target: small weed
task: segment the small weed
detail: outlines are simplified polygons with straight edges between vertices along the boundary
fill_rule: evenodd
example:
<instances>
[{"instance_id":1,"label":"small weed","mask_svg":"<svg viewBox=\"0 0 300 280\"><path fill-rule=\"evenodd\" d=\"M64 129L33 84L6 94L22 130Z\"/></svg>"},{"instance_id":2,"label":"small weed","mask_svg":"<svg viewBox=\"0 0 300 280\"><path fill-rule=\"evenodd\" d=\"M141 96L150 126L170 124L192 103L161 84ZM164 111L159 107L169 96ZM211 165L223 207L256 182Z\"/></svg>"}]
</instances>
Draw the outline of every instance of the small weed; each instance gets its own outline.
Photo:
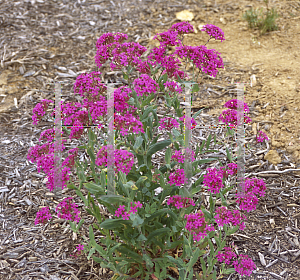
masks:
<instances>
[{"instance_id":1,"label":"small weed","mask_svg":"<svg viewBox=\"0 0 300 280\"><path fill-rule=\"evenodd\" d=\"M271 31L278 30L278 26L275 23L275 21L279 16L273 8L270 10L268 6L268 0L264 0L265 3L267 7L267 11L264 18L263 10L262 8L254 10L251 7L251 10L245 12L244 16L243 14L243 19L247 21L248 23L249 28L257 28L261 31L261 35L265 34L266 32Z\"/></svg>"}]
</instances>

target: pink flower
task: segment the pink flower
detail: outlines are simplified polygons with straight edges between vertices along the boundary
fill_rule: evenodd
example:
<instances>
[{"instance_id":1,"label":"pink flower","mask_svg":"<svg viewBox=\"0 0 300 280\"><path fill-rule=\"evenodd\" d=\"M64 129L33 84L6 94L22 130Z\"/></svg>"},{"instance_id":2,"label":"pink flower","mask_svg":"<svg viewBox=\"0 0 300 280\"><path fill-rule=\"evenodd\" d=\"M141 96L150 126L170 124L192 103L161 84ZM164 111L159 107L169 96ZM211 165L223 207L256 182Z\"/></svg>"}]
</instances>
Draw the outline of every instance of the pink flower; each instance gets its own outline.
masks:
<instances>
[{"instance_id":1,"label":"pink flower","mask_svg":"<svg viewBox=\"0 0 300 280\"><path fill-rule=\"evenodd\" d=\"M141 73L140 78L138 78L133 81L134 88L137 93L137 96L143 96L144 94L147 96L149 95L145 93L147 93L151 94L152 93L156 93L159 88L159 87L156 81L155 81L146 74L142 74Z\"/></svg>"},{"instance_id":2,"label":"pink flower","mask_svg":"<svg viewBox=\"0 0 300 280\"><path fill-rule=\"evenodd\" d=\"M114 150L114 158L115 162L114 166L115 168L115 172L123 171L126 175L130 172L134 162L134 155L126 150ZM95 162L97 165L101 166L105 165L107 168L107 146L104 146L98 151Z\"/></svg>"},{"instance_id":3,"label":"pink flower","mask_svg":"<svg viewBox=\"0 0 300 280\"><path fill-rule=\"evenodd\" d=\"M225 40L224 33L220 28L211 24L208 24L202 27L204 28L200 30L203 31L204 31L212 37L213 37L217 40L221 40L222 43Z\"/></svg>"},{"instance_id":4,"label":"pink flower","mask_svg":"<svg viewBox=\"0 0 300 280\"><path fill-rule=\"evenodd\" d=\"M137 208L142 208L142 203L140 203L139 201L134 203L136 204L133 208L132 203L133 205L132 201L131 204L130 211L128 213L125 211L125 207L124 205L120 205L118 209L115 212L115 216L118 217L122 216L123 220L129 220L129 218L130 214L129 213L132 213L133 213L133 214L137 212Z\"/></svg>"},{"instance_id":5,"label":"pink flower","mask_svg":"<svg viewBox=\"0 0 300 280\"><path fill-rule=\"evenodd\" d=\"M40 223L46 224L46 220L50 220L52 218L50 213L49 212L49 207L45 207L43 208L39 211L37 213L35 221L35 225L39 224Z\"/></svg>"},{"instance_id":6,"label":"pink flower","mask_svg":"<svg viewBox=\"0 0 300 280\"><path fill-rule=\"evenodd\" d=\"M179 169L174 172L170 174L169 179L169 184L171 185L175 184L176 186L180 186L185 183L185 178L184 169Z\"/></svg>"},{"instance_id":7,"label":"pink flower","mask_svg":"<svg viewBox=\"0 0 300 280\"><path fill-rule=\"evenodd\" d=\"M216 256L219 262L224 262L226 264L230 265L231 258L232 259L236 257L236 255L232 250L230 247L224 247L225 252L223 253L222 254L219 250L217 255L218 256Z\"/></svg>"},{"instance_id":8,"label":"pink flower","mask_svg":"<svg viewBox=\"0 0 300 280\"><path fill-rule=\"evenodd\" d=\"M178 209L183 208L187 208L191 205L195 206L195 204L193 200L189 198L182 198L181 196L177 196L177 195L169 198L167 202L167 205L172 205L176 207Z\"/></svg>"},{"instance_id":9,"label":"pink flower","mask_svg":"<svg viewBox=\"0 0 300 280\"><path fill-rule=\"evenodd\" d=\"M242 194L244 193L238 193L236 194L237 200L236 202L241 210L245 210L248 212L249 212L256 209L256 205L258 204L258 199L253 193L249 192L249 193Z\"/></svg>"},{"instance_id":10,"label":"pink flower","mask_svg":"<svg viewBox=\"0 0 300 280\"><path fill-rule=\"evenodd\" d=\"M84 250L84 246L81 244L80 244L76 247L77 251L75 255L72 255L70 254L71 257L75 257L76 259L80 254L80 252Z\"/></svg>"},{"instance_id":11,"label":"pink flower","mask_svg":"<svg viewBox=\"0 0 300 280\"><path fill-rule=\"evenodd\" d=\"M66 198L61 202L57 205L56 212L58 212L58 217L64 219L72 221L76 221L79 222L80 220L81 219L77 216L80 212L77 208L78 206L74 203L70 203L71 197L67 197L69 198Z\"/></svg>"},{"instance_id":12,"label":"pink flower","mask_svg":"<svg viewBox=\"0 0 300 280\"><path fill-rule=\"evenodd\" d=\"M203 46L181 46L177 47L174 53L175 54L181 58L187 58L192 61L195 65L197 67L201 70L209 75L216 77L217 73L217 68L224 68L223 60L222 59L219 55L221 53L219 53L212 49L212 50L207 49L206 46L201 45Z\"/></svg>"},{"instance_id":13,"label":"pink flower","mask_svg":"<svg viewBox=\"0 0 300 280\"><path fill-rule=\"evenodd\" d=\"M224 187L222 180L222 176L221 178L223 171L221 170L220 172L220 170L208 168L208 170L207 168L208 173L204 175L204 180L203 180L205 187L206 185L209 189L209 191L215 194L220 192L220 189Z\"/></svg>"},{"instance_id":14,"label":"pink flower","mask_svg":"<svg viewBox=\"0 0 300 280\"><path fill-rule=\"evenodd\" d=\"M160 127L161 131L163 128L169 131L170 131L174 128L177 127L177 128L179 127L179 123L174 119L169 117L165 117L163 118L159 121L160 125L159 129Z\"/></svg>"},{"instance_id":15,"label":"pink flower","mask_svg":"<svg viewBox=\"0 0 300 280\"><path fill-rule=\"evenodd\" d=\"M238 105L239 103L240 107L242 106L242 102L240 100L236 99L233 99L228 101L224 104L224 108L225 107L232 109L237 110ZM249 113L249 108L247 104L248 103L244 103L244 111L248 113Z\"/></svg>"},{"instance_id":16,"label":"pink flower","mask_svg":"<svg viewBox=\"0 0 300 280\"><path fill-rule=\"evenodd\" d=\"M249 276L252 274L253 270L257 269L256 268L256 266L254 262L246 255L240 254L239 257L240 257L240 261L234 261L233 264L235 268L236 271L242 276L244 275Z\"/></svg>"},{"instance_id":17,"label":"pink flower","mask_svg":"<svg viewBox=\"0 0 300 280\"><path fill-rule=\"evenodd\" d=\"M173 156L171 158L180 163L184 163L185 157L185 156L182 152L182 151L178 150L180 151L175 151L175 155L171 155ZM188 150L187 157L190 158L191 161L194 161L195 159L195 155L194 151L193 151L189 149L186 150Z\"/></svg>"},{"instance_id":18,"label":"pink flower","mask_svg":"<svg viewBox=\"0 0 300 280\"><path fill-rule=\"evenodd\" d=\"M256 138L257 142L264 142L262 141L267 140L268 142L269 139L265 133L261 131L260 130L257 136L256 134Z\"/></svg>"},{"instance_id":19,"label":"pink flower","mask_svg":"<svg viewBox=\"0 0 300 280\"><path fill-rule=\"evenodd\" d=\"M195 241L199 241L206 236L208 232L213 231L215 230L213 226L206 223L204 213L200 210L195 214L184 215L187 220L187 223L185 228L193 234L193 238Z\"/></svg>"}]
</instances>

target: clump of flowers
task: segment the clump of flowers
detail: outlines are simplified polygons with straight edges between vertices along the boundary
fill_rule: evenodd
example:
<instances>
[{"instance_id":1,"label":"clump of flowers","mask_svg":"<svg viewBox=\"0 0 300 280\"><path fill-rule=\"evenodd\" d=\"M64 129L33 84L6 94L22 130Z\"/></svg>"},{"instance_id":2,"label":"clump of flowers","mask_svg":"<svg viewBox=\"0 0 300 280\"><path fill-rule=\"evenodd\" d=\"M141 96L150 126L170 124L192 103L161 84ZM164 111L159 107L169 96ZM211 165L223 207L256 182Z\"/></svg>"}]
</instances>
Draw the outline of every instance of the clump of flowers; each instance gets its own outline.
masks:
<instances>
[{"instance_id":1,"label":"clump of flowers","mask_svg":"<svg viewBox=\"0 0 300 280\"><path fill-rule=\"evenodd\" d=\"M134 155L126 150L116 150L118 149L114 150L114 156L115 162L114 166L115 168L115 172L117 172L121 171L125 173L127 175L130 171L134 163ZM101 166L105 165L106 168L107 166L107 146L104 146L98 151L95 163L101 167Z\"/></svg>"},{"instance_id":2,"label":"clump of flowers","mask_svg":"<svg viewBox=\"0 0 300 280\"><path fill-rule=\"evenodd\" d=\"M75 203L71 203L72 198L70 197L68 197L63 200L63 201L59 203L56 209L56 212L58 212L58 217L64 219L72 221L76 221L79 222L80 220L79 216L77 215L81 212L76 208L78 207Z\"/></svg>"},{"instance_id":3,"label":"clump of flowers","mask_svg":"<svg viewBox=\"0 0 300 280\"><path fill-rule=\"evenodd\" d=\"M214 225L208 225L208 224L205 220L205 218L204 213L200 210L195 214L184 215L187 220L187 223L185 228L192 233L194 241L199 241L206 236L207 236L208 232L213 231L215 230L213 226Z\"/></svg>"},{"instance_id":4,"label":"clump of flowers","mask_svg":"<svg viewBox=\"0 0 300 280\"><path fill-rule=\"evenodd\" d=\"M215 220L218 225L218 226L223 227L225 224L228 225L231 223L234 226L240 225L240 230L244 230L245 229L245 225L243 221L243 220L247 220L246 216L242 214L237 210L230 211L227 207L223 206L219 207L216 210L217 215L214 216Z\"/></svg>"},{"instance_id":5,"label":"clump of flowers","mask_svg":"<svg viewBox=\"0 0 300 280\"><path fill-rule=\"evenodd\" d=\"M259 142L264 142L262 141L267 140L268 142L269 139L265 133L261 131L260 130L257 136L256 134L256 141Z\"/></svg>"},{"instance_id":6,"label":"clump of flowers","mask_svg":"<svg viewBox=\"0 0 300 280\"><path fill-rule=\"evenodd\" d=\"M236 271L237 272L242 276L247 275L245 276L249 276L253 273L251 272L256 269L255 263L246 255L240 254L238 257L232 250L232 248L228 247L224 247L225 252L223 253L222 254L220 250L217 255L218 256L216 256L219 262L222 262L228 265L233 265ZM239 257L239 259L236 258Z\"/></svg>"},{"instance_id":7,"label":"clump of flowers","mask_svg":"<svg viewBox=\"0 0 300 280\"><path fill-rule=\"evenodd\" d=\"M224 187L222 180L223 169L222 171L216 169L208 168L207 171L208 171L207 174L204 175L204 179L203 182L205 186L207 186L209 191L215 194L220 192L220 189Z\"/></svg>"},{"instance_id":8,"label":"clump of flowers","mask_svg":"<svg viewBox=\"0 0 300 280\"><path fill-rule=\"evenodd\" d=\"M185 157L185 156L182 152L182 151L178 150L180 151L175 151L175 155L172 155L172 157L170 157L179 163L184 163ZM194 161L195 159L195 155L194 151L193 151L189 149L187 149L187 157L189 157L191 161Z\"/></svg>"},{"instance_id":9,"label":"clump of flowers","mask_svg":"<svg viewBox=\"0 0 300 280\"><path fill-rule=\"evenodd\" d=\"M125 211L125 207L124 205L120 205L118 209L115 212L115 216L118 217L122 216L123 220L129 220L130 213L137 213L137 208L142 208L142 202L141 204L139 200L138 202L134 202L135 204L135 206L131 206L133 205L132 201L131 204L130 211L128 212Z\"/></svg>"},{"instance_id":10,"label":"clump of flowers","mask_svg":"<svg viewBox=\"0 0 300 280\"><path fill-rule=\"evenodd\" d=\"M37 213L35 221L35 225L39 224L40 223L44 224L53 217L51 215L49 212L49 207L45 207L43 208L39 211Z\"/></svg>"},{"instance_id":11,"label":"clump of flowers","mask_svg":"<svg viewBox=\"0 0 300 280\"><path fill-rule=\"evenodd\" d=\"M162 129L166 129L166 130L170 131L174 128L177 127L177 128L179 127L179 123L174 119L170 117L165 117L163 118L159 121L160 125L159 129L162 130Z\"/></svg>"},{"instance_id":12,"label":"clump of flowers","mask_svg":"<svg viewBox=\"0 0 300 280\"><path fill-rule=\"evenodd\" d=\"M171 205L176 207L178 209L183 208L187 208L191 205L195 206L195 204L193 200L189 198L184 198L179 195L175 195L175 196L170 197L167 202L167 205Z\"/></svg>"},{"instance_id":13,"label":"clump of flowers","mask_svg":"<svg viewBox=\"0 0 300 280\"><path fill-rule=\"evenodd\" d=\"M236 195L237 199L237 203L241 210L245 210L249 212L256 209L256 205L258 204L258 199L256 195L258 195L263 197L265 194L266 186L263 180L261 179L253 178L251 179L246 179L244 183L244 189L245 193L237 193Z\"/></svg>"},{"instance_id":14,"label":"clump of flowers","mask_svg":"<svg viewBox=\"0 0 300 280\"><path fill-rule=\"evenodd\" d=\"M175 184L176 186L180 186L184 184L185 183L187 178L185 178L184 169L177 169L176 171L170 174L169 179L169 184L171 185Z\"/></svg>"},{"instance_id":15,"label":"clump of flowers","mask_svg":"<svg viewBox=\"0 0 300 280\"><path fill-rule=\"evenodd\" d=\"M71 258L72 257L78 258L77 257L82 253L80 252L84 250L84 246L81 244L80 244L76 247L77 251L75 255L71 255L70 253Z\"/></svg>"},{"instance_id":16,"label":"clump of flowers","mask_svg":"<svg viewBox=\"0 0 300 280\"><path fill-rule=\"evenodd\" d=\"M54 103L54 101L45 99L44 99L40 101L43 102L38 104L37 104L33 110L33 117L32 115L33 124L36 125L40 119L44 116L47 109L48 109L49 103Z\"/></svg>"}]
</instances>

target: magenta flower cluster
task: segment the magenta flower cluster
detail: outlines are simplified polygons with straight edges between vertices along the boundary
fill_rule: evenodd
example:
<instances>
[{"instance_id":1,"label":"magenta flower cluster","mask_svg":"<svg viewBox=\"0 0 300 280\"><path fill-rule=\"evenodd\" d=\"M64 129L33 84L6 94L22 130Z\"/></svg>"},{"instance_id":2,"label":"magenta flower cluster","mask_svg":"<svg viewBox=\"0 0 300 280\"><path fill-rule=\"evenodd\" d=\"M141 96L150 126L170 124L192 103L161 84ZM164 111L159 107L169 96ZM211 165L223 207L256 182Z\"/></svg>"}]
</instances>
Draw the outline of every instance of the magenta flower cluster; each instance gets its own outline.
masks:
<instances>
[{"instance_id":1,"label":"magenta flower cluster","mask_svg":"<svg viewBox=\"0 0 300 280\"><path fill-rule=\"evenodd\" d=\"M169 184L171 185L175 184L176 186L180 186L184 184L187 179L187 177L185 181L185 178L184 169L178 169L176 170L174 171L176 172L171 173L169 177Z\"/></svg>"},{"instance_id":2,"label":"magenta flower cluster","mask_svg":"<svg viewBox=\"0 0 300 280\"><path fill-rule=\"evenodd\" d=\"M233 109L230 109L223 111L219 117L219 121L221 121L227 124L229 124L230 128L231 129L237 126L237 111ZM244 123L250 123L251 121L251 120L248 116L244 115Z\"/></svg>"},{"instance_id":3,"label":"magenta flower cluster","mask_svg":"<svg viewBox=\"0 0 300 280\"><path fill-rule=\"evenodd\" d=\"M269 139L265 133L261 131L259 131L258 135L256 137L257 142L264 142L262 141L267 140L268 142Z\"/></svg>"},{"instance_id":4,"label":"magenta flower cluster","mask_svg":"<svg viewBox=\"0 0 300 280\"><path fill-rule=\"evenodd\" d=\"M264 196L266 188L264 181L261 179L254 178L250 179L248 177L245 181L245 193L237 193L236 195L237 201L236 201L241 210L245 210L249 212L256 209L256 206L258 202L258 197L255 195ZM225 173L224 166L219 169L213 168L207 168L207 174L204 175L203 184L208 187L209 191L215 194L220 192L221 188L224 187L222 179ZM226 174L234 175L237 171L238 166L235 164L230 164L230 167Z\"/></svg>"},{"instance_id":5,"label":"magenta flower cluster","mask_svg":"<svg viewBox=\"0 0 300 280\"><path fill-rule=\"evenodd\" d=\"M161 119L160 120L159 122L160 126L159 128L160 130L165 129L169 131L170 131L174 128L176 127L177 128L179 127L179 123L174 119L170 117L165 117Z\"/></svg>"},{"instance_id":6,"label":"magenta flower cluster","mask_svg":"<svg viewBox=\"0 0 300 280\"><path fill-rule=\"evenodd\" d=\"M263 179L252 178L250 179L246 179L244 183L245 185L245 194L241 193L237 193L236 195L237 199L237 201L236 201L239 206L241 210L245 210L249 212L256 209L256 205L258 204L258 199L257 195L264 197L266 188L266 186L263 180Z\"/></svg>"},{"instance_id":7,"label":"magenta flower cluster","mask_svg":"<svg viewBox=\"0 0 300 280\"><path fill-rule=\"evenodd\" d=\"M243 220L247 220L246 216L242 214L237 210L235 210L231 211L224 206L220 206L222 207L218 207L216 210L217 215L214 216L215 220L218 225L218 226L223 227L226 223L226 225L230 225L230 223L234 226L238 226L239 224L239 229L242 230L246 229L245 228L245 225L243 221Z\"/></svg>"},{"instance_id":8,"label":"magenta flower cluster","mask_svg":"<svg viewBox=\"0 0 300 280\"><path fill-rule=\"evenodd\" d=\"M182 89L180 85L173 81L169 82L168 81L164 83L165 87L166 88L164 89L169 91L169 96L172 97L173 97L173 94L170 93L180 94L182 93Z\"/></svg>"},{"instance_id":9,"label":"magenta flower cluster","mask_svg":"<svg viewBox=\"0 0 300 280\"><path fill-rule=\"evenodd\" d=\"M204 213L200 210L195 214L191 214L185 215L186 220L187 218L187 223L185 228L192 233L194 241L199 241L203 238L207 236L208 232L213 231L215 230L213 226L214 225L208 225L205 219Z\"/></svg>"},{"instance_id":10,"label":"magenta flower cluster","mask_svg":"<svg viewBox=\"0 0 300 280\"><path fill-rule=\"evenodd\" d=\"M204 31L212 37L213 37L217 40L221 40L222 43L225 40L224 33L220 28L215 26L211 24L208 24L202 27L204 28L200 30L203 31Z\"/></svg>"},{"instance_id":11,"label":"magenta flower cluster","mask_svg":"<svg viewBox=\"0 0 300 280\"><path fill-rule=\"evenodd\" d=\"M35 221L35 225L39 224L40 223L45 224L48 219L49 221L52 217L50 213L49 212L49 207L45 207L43 208L39 211L37 213Z\"/></svg>"},{"instance_id":12,"label":"magenta flower cluster","mask_svg":"<svg viewBox=\"0 0 300 280\"><path fill-rule=\"evenodd\" d=\"M180 151L175 151L175 155L172 155L172 157L170 157L179 163L184 163L185 157L185 156L182 152L182 151L178 150ZM186 151L187 149L187 157L191 158L190 159L190 161L194 161L195 159L195 155L194 151L190 150L192 149L187 148Z\"/></svg>"},{"instance_id":13,"label":"magenta flower cluster","mask_svg":"<svg viewBox=\"0 0 300 280\"><path fill-rule=\"evenodd\" d=\"M115 165L114 163L115 171L116 173L120 171L121 171L127 175L130 171L134 163L134 155L126 150L120 150L116 149L115 151L114 149L114 155ZM98 152L96 158L95 163L100 166L104 168L104 166L107 167L107 146L103 146Z\"/></svg>"},{"instance_id":14,"label":"magenta flower cluster","mask_svg":"<svg viewBox=\"0 0 300 280\"><path fill-rule=\"evenodd\" d=\"M252 271L256 269L256 266L254 262L246 255L240 254L239 256L239 260L236 260L237 256L232 250L230 247L224 247L225 252L224 253L218 252L217 256L216 256L219 262L222 262L228 265L233 265L236 271L237 272L242 276L247 275L245 276L250 276L252 272Z\"/></svg>"},{"instance_id":15,"label":"magenta flower cluster","mask_svg":"<svg viewBox=\"0 0 300 280\"><path fill-rule=\"evenodd\" d=\"M178 209L183 208L187 208L191 205L195 206L195 204L193 200L189 198L184 198L179 195L175 195L175 196L170 197L167 202L167 205L171 205L176 207Z\"/></svg>"},{"instance_id":16,"label":"magenta flower cluster","mask_svg":"<svg viewBox=\"0 0 300 280\"><path fill-rule=\"evenodd\" d=\"M32 121L33 119L33 124L36 125L40 119L44 116L47 109L48 109L49 103L54 103L54 101L45 99L41 100L41 103L37 104L33 110L33 114Z\"/></svg>"},{"instance_id":17,"label":"magenta flower cluster","mask_svg":"<svg viewBox=\"0 0 300 280\"><path fill-rule=\"evenodd\" d=\"M84 250L84 246L81 244L80 244L76 247L77 251L75 255L70 254L71 257L75 257L76 260L77 258L77 257L82 253L80 252Z\"/></svg>"},{"instance_id":18,"label":"magenta flower cluster","mask_svg":"<svg viewBox=\"0 0 300 280\"><path fill-rule=\"evenodd\" d=\"M215 77L216 77L217 73L217 68L224 68L224 66L222 58L218 55L221 55L213 49L209 49L208 50L206 46L181 46L176 48L176 49L173 54L177 54L180 58L187 58L192 61L196 66L204 72Z\"/></svg>"},{"instance_id":19,"label":"magenta flower cluster","mask_svg":"<svg viewBox=\"0 0 300 280\"><path fill-rule=\"evenodd\" d=\"M78 77L74 86L74 92L77 92L84 97L85 93L88 98L84 99L83 103L85 108L90 110L92 119L96 122L98 117L107 115L107 102L104 96L101 96L106 88L100 84L99 76L100 72L93 72L90 74L83 74ZM124 87L120 87L114 92L115 110L121 114L115 114L115 128L120 130L122 135L127 135L130 130L133 133L144 132L143 126L135 112L137 108L126 103L131 98L127 95L131 93L130 88ZM54 161L53 157L55 152L53 143L47 143L40 146L31 147L28 154L27 159L37 163L39 173L42 168L47 175L48 180L47 187L51 192L54 188L54 179L56 175L53 170L54 165ZM81 138L83 131L83 125L90 125L88 115L88 110L80 111L82 104L78 102L65 104L61 101L62 111L62 119L66 120L63 124L73 126L69 138ZM74 165L75 158L78 156L78 153L71 153L62 164L63 188L69 179L69 173ZM44 116L48 103L53 101L42 100L43 103L36 106L34 112L33 120L37 120ZM50 142L54 142L55 133L55 129L48 129L41 134L40 139ZM62 143L67 142L63 138ZM62 151L66 148L62 145ZM123 165L119 165L121 171ZM52 116L56 113L54 109ZM39 114L36 117L35 113ZM127 167L126 172L129 172Z\"/></svg>"},{"instance_id":20,"label":"magenta flower cluster","mask_svg":"<svg viewBox=\"0 0 300 280\"><path fill-rule=\"evenodd\" d=\"M137 213L137 208L142 208L142 202L141 204L139 200L138 202L134 202L135 204L135 206L131 206L133 205L132 201L131 204L130 211L128 212L125 211L125 207L124 205L120 205L118 209L115 212L115 216L118 217L122 216L123 220L129 220L130 213Z\"/></svg>"},{"instance_id":21,"label":"magenta flower cluster","mask_svg":"<svg viewBox=\"0 0 300 280\"><path fill-rule=\"evenodd\" d=\"M76 221L79 222L80 220L79 216L77 215L81 212L76 208L78 207L75 203L71 203L72 197L68 197L63 200L63 201L59 203L56 209L56 212L58 212L58 217L64 219L72 221Z\"/></svg>"}]
</instances>

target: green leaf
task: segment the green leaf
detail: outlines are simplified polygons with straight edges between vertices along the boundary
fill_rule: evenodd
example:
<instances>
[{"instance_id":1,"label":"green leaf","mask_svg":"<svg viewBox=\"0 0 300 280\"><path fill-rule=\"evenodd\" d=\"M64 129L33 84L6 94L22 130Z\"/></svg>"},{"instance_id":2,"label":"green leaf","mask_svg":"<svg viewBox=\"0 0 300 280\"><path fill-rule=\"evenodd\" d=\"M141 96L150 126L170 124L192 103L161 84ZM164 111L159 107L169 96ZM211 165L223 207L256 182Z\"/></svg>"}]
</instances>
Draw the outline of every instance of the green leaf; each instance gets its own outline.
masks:
<instances>
[{"instance_id":1,"label":"green leaf","mask_svg":"<svg viewBox=\"0 0 300 280\"><path fill-rule=\"evenodd\" d=\"M200 187L192 189L191 194L193 195L201 191L202 189L202 187Z\"/></svg>"},{"instance_id":2,"label":"green leaf","mask_svg":"<svg viewBox=\"0 0 300 280\"><path fill-rule=\"evenodd\" d=\"M106 172L103 170L101 170L100 178L101 186L106 187L107 186L106 181Z\"/></svg>"},{"instance_id":3,"label":"green leaf","mask_svg":"<svg viewBox=\"0 0 300 280\"><path fill-rule=\"evenodd\" d=\"M173 262L179 266L177 267L183 268L181 267L185 267L185 264L181 258L176 259L171 256L167 255L166 257L168 258Z\"/></svg>"},{"instance_id":4,"label":"green leaf","mask_svg":"<svg viewBox=\"0 0 300 280\"><path fill-rule=\"evenodd\" d=\"M192 117L194 120L201 112L202 111L206 108L204 108L200 110L195 113Z\"/></svg>"},{"instance_id":5,"label":"green leaf","mask_svg":"<svg viewBox=\"0 0 300 280\"><path fill-rule=\"evenodd\" d=\"M123 78L126 80L128 80L128 75L122 71L123 73Z\"/></svg>"},{"instance_id":6,"label":"green leaf","mask_svg":"<svg viewBox=\"0 0 300 280\"><path fill-rule=\"evenodd\" d=\"M137 241L145 241L148 239L142 234L141 233L137 239Z\"/></svg>"},{"instance_id":7,"label":"green leaf","mask_svg":"<svg viewBox=\"0 0 300 280\"><path fill-rule=\"evenodd\" d=\"M117 250L118 252L123 253L121 254L127 257L130 257L138 263L142 264L142 259L140 255L133 251L131 249L128 245L124 244L121 245L123 246L118 247ZM127 261L129 261L128 259Z\"/></svg>"},{"instance_id":8,"label":"green leaf","mask_svg":"<svg viewBox=\"0 0 300 280\"><path fill-rule=\"evenodd\" d=\"M230 163L232 163L232 154L230 153L229 152L228 148L226 147L227 158L229 159Z\"/></svg>"},{"instance_id":9,"label":"green leaf","mask_svg":"<svg viewBox=\"0 0 300 280\"><path fill-rule=\"evenodd\" d=\"M133 147L133 148L135 151L136 153L141 145L142 145L143 141L144 141L142 136L138 136L136 139L135 143Z\"/></svg>"},{"instance_id":10,"label":"green leaf","mask_svg":"<svg viewBox=\"0 0 300 280\"><path fill-rule=\"evenodd\" d=\"M192 268L197 261L200 255L200 251L199 248L197 248L193 255L192 259L190 260L188 264L187 271L191 271Z\"/></svg>"},{"instance_id":11,"label":"green leaf","mask_svg":"<svg viewBox=\"0 0 300 280\"><path fill-rule=\"evenodd\" d=\"M236 226L230 229L226 232L226 236L230 235L236 232L239 228L239 226Z\"/></svg>"},{"instance_id":12,"label":"green leaf","mask_svg":"<svg viewBox=\"0 0 300 280\"><path fill-rule=\"evenodd\" d=\"M211 140L212 135L210 134L207 140L206 145L206 149L208 150Z\"/></svg>"},{"instance_id":13,"label":"green leaf","mask_svg":"<svg viewBox=\"0 0 300 280\"><path fill-rule=\"evenodd\" d=\"M130 218L133 222L132 227L136 227L140 226L144 223L144 219L142 219L138 214L134 214L130 216Z\"/></svg>"},{"instance_id":14,"label":"green leaf","mask_svg":"<svg viewBox=\"0 0 300 280\"><path fill-rule=\"evenodd\" d=\"M108 219L102 222L99 226L100 228L112 230L119 228L122 228L124 226L128 226L132 224L132 221L130 220L124 220L121 218L119 219Z\"/></svg>"},{"instance_id":15,"label":"green leaf","mask_svg":"<svg viewBox=\"0 0 300 280\"><path fill-rule=\"evenodd\" d=\"M192 89L191 93L197 92L201 89L199 89L199 85L198 84L194 84Z\"/></svg>"},{"instance_id":16,"label":"green leaf","mask_svg":"<svg viewBox=\"0 0 300 280\"><path fill-rule=\"evenodd\" d=\"M151 145L147 151L147 157L150 157L158 151L162 150L163 149L171 144L171 140L168 139L168 140L159 141L159 142L153 145Z\"/></svg>"},{"instance_id":17,"label":"green leaf","mask_svg":"<svg viewBox=\"0 0 300 280\"><path fill-rule=\"evenodd\" d=\"M83 223L84 223L84 219L80 219L80 220L77 226L76 230L78 231Z\"/></svg>"},{"instance_id":18,"label":"green leaf","mask_svg":"<svg viewBox=\"0 0 300 280\"><path fill-rule=\"evenodd\" d=\"M100 185L96 184L92 182L88 182L83 184L88 191L92 194L99 195L105 195L105 192L104 188Z\"/></svg>"},{"instance_id":19,"label":"green leaf","mask_svg":"<svg viewBox=\"0 0 300 280\"><path fill-rule=\"evenodd\" d=\"M155 108L156 107L152 105L152 106L147 107L142 116L140 119L141 123L142 122L147 119L147 118L149 115L151 111L155 119L155 123L154 126L157 126L158 124L158 120L157 115L154 110Z\"/></svg>"},{"instance_id":20,"label":"green leaf","mask_svg":"<svg viewBox=\"0 0 300 280\"><path fill-rule=\"evenodd\" d=\"M154 98L154 93L153 93L145 99L142 103L142 105L141 103L142 108L149 104L150 104L151 100L155 99Z\"/></svg>"},{"instance_id":21,"label":"green leaf","mask_svg":"<svg viewBox=\"0 0 300 280\"><path fill-rule=\"evenodd\" d=\"M206 209L202 209L202 211L207 219L212 220L212 216L210 212L209 213Z\"/></svg>"},{"instance_id":22,"label":"green leaf","mask_svg":"<svg viewBox=\"0 0 300 280\"><path fill-rule=\"evenodd\" d=\"M88 255L87 257L88 261L93 253L94 254L96 249L94 248L96 247L92 247L90 250Z\"/></svg>"},{"instance_id":23,"label":"green leaf","mask_svg":"<svg viewBox=\"0 0 300 280\"><path fill-rule=\"evenodd\" d=\"M94 236L93 229L91 225L89 227L89 237L92 243L93 242L95 241Z\"/></svg>"},{"instance_id":24,"label":"green leaf","mask_svg":"<svg viewBox=\"0 0 300 280\"><path fill-rule=\"evenodd\" d=\"M147 254L143 254L143 260L147 261L146 262L146 265L151 267L151 269L154 265L151 260L151 259Z\"/></svg>"},{"instance_id":25,"label":"green leaf","mask_svg":"<svg viewBox=\"0 0 300 280\"><path fill-rule=\"evenodd\" d=\"M115 250L123 244L121 243L118 244L114 246L114 247L110 249L107 255L112 255L112 252L113 254Z\"/></svg>"},{"instance_id":26,"label":"green leaf","mask_svg":"<svg viewBox=\"0 0 300 280\"><path fill-rule=\"evenodd\" d=\"M102 195L104 196L100 196L98 199L108 203L110 204L121 203L119 204L126 202L126 200L123 196L117 195Z\"/></svg>"},{"instance_id":27,"label":"green leaf","mask_svg":"<svg viewBox=\"0 0 300 280\"><path fill-rule=\"evenodd\" d=\"M157 237L162 234L166 234L171 232L170 228L166 227L165 228L161 228L156 230L152 232L148 235L147 240L145 243L145 246L147 246L152 239L156 237Z\"/></svg>"},{"instance_id":28,"label":"green leaf","mask_svg":"<svg viewBox=\"0 0 300 280\"><path fill-rule=\"evenodd\" d=\"M134 184L138 187L140 187L141 184L149 178L146 176L140 176L136 183Z\"/></svg>"},{"instance_id":29,"label":"green leaf","mask_svg":"<svg viewBox=\"0 0 300 280\"><path fill-rule=\"evenodd\" d=\"M202 150L204 146L205 142L206 141L203 141L200 148L200 155L202 152Z\"/></svg>"},{"instance_id":30,"label":"green leaf","mask_svg":"<svg viewBox=\"0 0 300 280\"><path fill-rule=\"evenodd\" d=\"M171 150L169 146L166 151L165 158L165 162L168 164L170 164L171 156Z\"/></svg>"},{"instance_id":31,"label":"green leaf","mask_svg":"<svg viewBox=\"0 0 300 280\"><path fill-rule=\"evenodd\" d=\"M200 259L203 275L204 278L206 274L206 265L202 256ZM205 277L204 279L206 279Z\"/></svg>"},{"instance_id":32,"label":"green leaf","mask_svg":"<svg viewBox=\"0 0 300 280\"><path fill-rule=\"evenodd\" d=\"M230 268L226 269L222 272L224 272L224 274L230 274L235 272L235 268Z\"/></svg>"}]
</instances>

